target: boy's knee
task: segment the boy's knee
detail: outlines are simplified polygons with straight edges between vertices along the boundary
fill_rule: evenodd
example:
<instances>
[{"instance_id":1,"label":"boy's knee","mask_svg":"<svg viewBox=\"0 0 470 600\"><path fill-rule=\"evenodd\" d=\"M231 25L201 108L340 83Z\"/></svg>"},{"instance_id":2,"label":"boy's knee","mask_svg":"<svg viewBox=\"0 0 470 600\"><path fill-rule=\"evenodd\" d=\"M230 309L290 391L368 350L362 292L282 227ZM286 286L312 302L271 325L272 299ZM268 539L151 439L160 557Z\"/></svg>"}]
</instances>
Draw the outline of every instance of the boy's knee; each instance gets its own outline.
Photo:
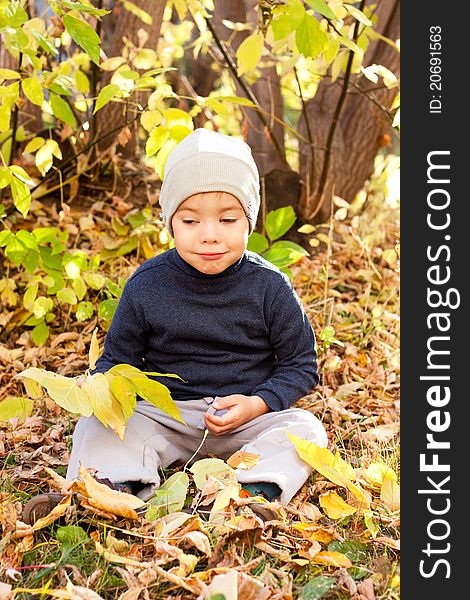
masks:
<instances>
[{"instance_id":1,"label":"boy's knee","mask_svg":"<svg viewBox=\"0 0 470 600\"><path fill-rule=\"evenodd\" d=\"M322 447L326 447L328 442L326 431L320 420L314 415L307 410L293 408L295 409L288 409L289 414L288 417L289 424L288 429L292 434L312 442Z\"/></svg>"}]
</instances>

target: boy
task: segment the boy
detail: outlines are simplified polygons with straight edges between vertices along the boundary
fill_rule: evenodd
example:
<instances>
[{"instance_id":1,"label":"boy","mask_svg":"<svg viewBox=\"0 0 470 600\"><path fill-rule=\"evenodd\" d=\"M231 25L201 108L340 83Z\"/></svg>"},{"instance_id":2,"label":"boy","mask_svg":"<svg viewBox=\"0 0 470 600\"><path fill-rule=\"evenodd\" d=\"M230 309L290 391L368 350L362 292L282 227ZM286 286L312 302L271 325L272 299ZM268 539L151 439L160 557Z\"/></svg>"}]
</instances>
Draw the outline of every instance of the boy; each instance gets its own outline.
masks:
<instances>
[{"instance_id":1,"label":"boy","mask_svg":"<svg viewBox=\"0 0 470 600\"><path fill-rule=\"evenodd\" d=\"M106 338L103 354L96 363L96 371L105 372L117 363L128 363L146 371L178 374L182 379L160 378L170 390L187 425L183 425L143 400L137 402L136 412L128 422L123 442L94 417L80 418L75 429L67 480L77 477L79 464L97 469L97 475L114 488L133 492L146 501L160 484L159 469L187 461L198 448L206 427L210 432L195 461L210 452L225 460L238 449L260 455L260 461L249 470L235 470L246 495L258 495L288 503L313 470L299 458L285 430L325 447L328 441L323 426L312 413L289 407L318 383L314 334L289 279L272 264L246 249L249 234L254 230L259 206L259 175L248 145L237 139L200 128L181 141L167 159L160 200L164 220L176 247L143 263L127 282Z\"/></svg>"}]
</instances>

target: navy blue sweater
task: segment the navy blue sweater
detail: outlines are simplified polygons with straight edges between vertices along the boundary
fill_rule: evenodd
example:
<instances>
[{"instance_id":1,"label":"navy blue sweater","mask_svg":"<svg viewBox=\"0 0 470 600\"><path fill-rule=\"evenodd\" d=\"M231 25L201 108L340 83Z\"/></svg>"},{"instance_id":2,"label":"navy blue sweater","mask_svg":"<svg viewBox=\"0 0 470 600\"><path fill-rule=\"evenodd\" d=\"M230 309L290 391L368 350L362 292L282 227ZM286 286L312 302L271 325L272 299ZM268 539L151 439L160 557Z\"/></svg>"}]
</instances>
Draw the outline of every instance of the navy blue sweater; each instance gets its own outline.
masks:
<instances>
[{"instance_id":1,"label":"navy blue sweater","mask_svg":"<svg viewBox=\"0 0 470 600\"><path fill-rule=\"evenodd\" d=\"M146 371L178 374L185 382L172 378L155 378L169 388L175 401L236 394L261 396L272 411L286 409L318 384L315 339L312 329L289 279L274 266L256 254L248 251L235 263L218 275L205 275L187 263L173 248L143 263L127 282L106 338L104 352L97 362L96 372L105 372L117 363L127 363Z\"/></svg>"}]
</instances>

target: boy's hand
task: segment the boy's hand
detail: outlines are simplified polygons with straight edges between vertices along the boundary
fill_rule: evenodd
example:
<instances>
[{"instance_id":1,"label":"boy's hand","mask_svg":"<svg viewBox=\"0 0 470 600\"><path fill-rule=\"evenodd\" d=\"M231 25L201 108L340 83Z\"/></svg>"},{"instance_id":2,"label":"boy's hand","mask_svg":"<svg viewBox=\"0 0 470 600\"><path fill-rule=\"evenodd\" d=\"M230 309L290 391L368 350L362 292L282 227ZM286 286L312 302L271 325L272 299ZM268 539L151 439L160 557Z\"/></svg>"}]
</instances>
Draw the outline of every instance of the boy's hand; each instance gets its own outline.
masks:
<instances>
[{"instance_id":1,"label":"boy's hand","mask_svg":"<svg viewBox=\"0 0 470 600\"><path fill-rule=\"evenodd\" d=\"M247 396L238 394L218 398L211 406L219 410L225 408L229 411L222 416L217 416L209 414L205 414L205 422L208 429L213 435L222 435L229 432L250 421L257 417L269 412L269 408L261 397L257 396Z\"/></svg>"}]
</instances>

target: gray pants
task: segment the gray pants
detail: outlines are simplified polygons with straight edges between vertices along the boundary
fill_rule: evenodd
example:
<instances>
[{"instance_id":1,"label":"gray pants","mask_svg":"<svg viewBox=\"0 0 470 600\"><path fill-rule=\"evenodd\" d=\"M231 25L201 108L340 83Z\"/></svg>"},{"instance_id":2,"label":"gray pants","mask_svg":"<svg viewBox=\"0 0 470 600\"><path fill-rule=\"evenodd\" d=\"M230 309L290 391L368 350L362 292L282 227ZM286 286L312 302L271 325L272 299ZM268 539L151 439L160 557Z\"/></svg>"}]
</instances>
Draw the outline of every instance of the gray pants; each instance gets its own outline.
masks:
<instances>
[{"instance_id":1,"label":"gray pants","mask_svg":"<svg viewBox=\"0 0 470 600\"><path fill-rule=\"evenodd\" d=\"M197 400L176 402L182 417L187 426L173 419L154 406L144 401L138 401L135 413L127 423L123 441L110 429L106 429L95 417L81 417L77 423L73 437L73 446L66 478L71 480L77 477L79 464L96 469L98 478L108 478L113 482L138 481L147 484L137 495L146 501L160 485L159 468L165 468L173 464L183 464L189 460L200 444L204 434L204 415L215 398L210 397ZM275 482L282 490L280 502L287 504L310 475L312 468L299 458L294 446L287 436L286 431L324 447L328 444L324 427L314 415L305 410L293 408L279 412L270 412L254 419L231 432L220 436L209 435L193 461L203 458L209 453L214 454L224 460L238 450L260 455L260 461L249 470L236 469L235 473L240 483Z\"/></svg>"}]
</instances>

